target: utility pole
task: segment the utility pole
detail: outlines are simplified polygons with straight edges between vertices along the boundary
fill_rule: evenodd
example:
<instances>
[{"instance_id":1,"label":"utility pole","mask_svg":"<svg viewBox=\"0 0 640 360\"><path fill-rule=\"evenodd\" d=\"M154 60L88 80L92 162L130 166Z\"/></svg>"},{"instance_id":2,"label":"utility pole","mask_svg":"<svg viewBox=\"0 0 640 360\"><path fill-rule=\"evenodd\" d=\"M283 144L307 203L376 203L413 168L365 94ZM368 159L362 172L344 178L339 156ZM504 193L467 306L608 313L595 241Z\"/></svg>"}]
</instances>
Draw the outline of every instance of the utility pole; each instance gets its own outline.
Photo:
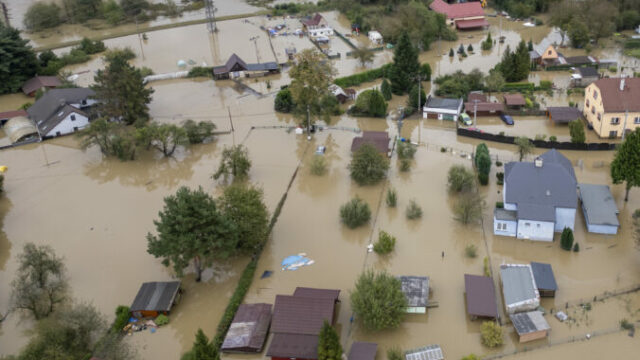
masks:
<instances>
[{"instance_id":1,"label":"utility pole","mask_svg":"<svg viewBox=\"0 0 640 360\"><path fill-rule=\"evenodd\" d=\"M214 5L214 1L212 0L205 0L205 12L207 20L207 28L210 33L217 32L217 28L215 18L215 13L217 10Z\"/></svg>"},{"instance_id":2,"label":"utility pole","mask_svg":"<svg viewBox=\"0 0 640 360\"><path fill-rule=\"evenodd\" d=\"M137 16L136 14L135 21L136 27L136 31L139 41L140 48L143 61L145 60L145 57L143 49L142 40L140 34L138 20Z\"/></svg>"},{"instance_id":3,"label":"utility pole","mask_svg":"<svg viewBox=\"0 0 640 360\"><path fill-rule=\"evenodd\" d=\"M254 42L254 45L256 54L257 62L260 63L260 61L258 49L257 44L257 39L260 37L258 36L253 36L255 37L251 37L249 40Z\"/></svg>"},{"instance_id":4,"label":"utility pole","mask_svg":"<svg viewBox=\"0 0 640 360\"><path fill-rule=\"evenodd\" d=\"M311 106L307 105L307 140L309 140L311 139L311 135L310 120L310 107Z\"/></svg>"},{"instance_id":5,"label":"utility pole","mask_svg":"<svg viewBox=\"0 0 640 360\"><path fill-rule=\"evenodd\" d=\"M230 124L232 136L233 141L233 145L235 148L235 132L234 127L230 110L230 108L231 107L227 106L228 110Z\"/></svg>"},{"instance_id":6,"label":"utility pole","mask_svg":"<svg viewBox=\"0 0 640 360\"><path fill-rule=\"evenodd\" d=\"M421 140L421 128L422 118L421 99L421 76L422 75L418 74L418 109L419 113L418 128L419 132L418 145L420 144Z\"/></svg>"},{"instance_id":7,"label":"utility pole","mask_svg":"<svg viewBox=\"0 0 640 360\"><path fill-rule=\"evenodd\" d=\"M1 1L0 2L0 23L4 23L6 27L10 27L10 19L8 9L5 3Z\"/></svg>"},{"instance_id":8,"label":"utility pole","mask_svg":"<svg viewBox=\"0 0 640 360\"><path fill-rule=\"evenodd\" d=\"M621 140L624 141L626 133L626 126L628 115L628 110L629 109L625 110L625 115L623 125L622 132L622 136Z\"/></svg>"},{"instance_id":9,"label":"utility pole","mask_svg":"<svg viewBox=\"0 0 640 360\"><path fill-rule=\"evenodd\" d=\"M477 109L477 104L479 100L475 99L474 100L474 119L473 121L474 127L477 127L476 115Z\"/></svg>"},{"instance_id":10,"label":"utility pole","mask_svg":"<svg viewBox=\"0 0 640 360\"><path fill-rule=\"evenodd\" d=\"M398 136L399 140L402 136L401 135L401 130L403 125L404 109L402 106L399 106L398 109L399 114L397 123L398 131Z\"/></svg>"}]
</instances>

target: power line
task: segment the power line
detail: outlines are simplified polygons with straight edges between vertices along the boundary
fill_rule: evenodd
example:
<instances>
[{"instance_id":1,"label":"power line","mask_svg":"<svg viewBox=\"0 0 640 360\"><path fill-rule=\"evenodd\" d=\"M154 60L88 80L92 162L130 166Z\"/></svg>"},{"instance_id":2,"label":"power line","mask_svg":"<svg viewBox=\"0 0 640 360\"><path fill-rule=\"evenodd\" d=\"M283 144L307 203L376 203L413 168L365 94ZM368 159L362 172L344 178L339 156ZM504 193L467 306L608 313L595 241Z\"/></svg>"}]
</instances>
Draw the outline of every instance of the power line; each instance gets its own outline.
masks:
<instances>
[{"instance_id":1,"label":"power line","mask_svg":"<svg viewBox=\"0 0 640 360\"><path fill-rule=\"evenodd\" d=\"M207 25L208 31L212 33L217 31L217 29L215 21L215 12L218 10L214 7L214 3L213 0L205 0L205 11L206 17L208 21Z\"/></svg>"}]
</instances>

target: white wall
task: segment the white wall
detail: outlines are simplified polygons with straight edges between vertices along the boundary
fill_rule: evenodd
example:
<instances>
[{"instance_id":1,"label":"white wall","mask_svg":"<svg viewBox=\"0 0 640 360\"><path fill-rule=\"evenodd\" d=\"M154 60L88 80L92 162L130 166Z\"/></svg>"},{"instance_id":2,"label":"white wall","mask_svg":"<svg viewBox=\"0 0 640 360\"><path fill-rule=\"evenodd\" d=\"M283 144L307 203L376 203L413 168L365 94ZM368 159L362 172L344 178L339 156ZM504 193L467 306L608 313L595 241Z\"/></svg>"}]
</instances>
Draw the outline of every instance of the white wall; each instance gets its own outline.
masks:
<instances>
[{"instance_id":1,"label":"white wall","mask_svg":"<svg viewBox=\"0 0 640 360\"><path fill-rule=\"evenodd\" d=\"M602 234L608 234L613 235L617 234L618 227L617 226L605 225L593 225L587 224L587 228L588 232Z\"/></svg>"},{"instance_id":2,"label":"white wall","mask_svg":"<svg viewBox=\"0 0 640 360\"><path fill-rule=\"evenodd\" d=\"M517 221L513 221L497 220L494 215L493 229L495 235L508 236L516 237L517 226ZM506 223L506 230L502 228ZM499 229L499 225L501 225L500 227Z\"/></svg>"},{"instance_id":3,"label":"white wall","mask_svg":"<svg viewBox=\"0 0 640 360\"><path fill-rule=\"evenodd\" d=\"M66 116L64 120L63 120L46 134L41 134L44 136L58 136L56 132L60 132L60 135L64 135L72 133L76 131L74 127L79 130L87 126L89 122L87 117L78 113L72 112ZM75 121L70 119L75 115Z\"/></svg>"},{"instance_id":4,"label":"white wall","mask_svg":"<svg viewBox=\"0 0 640 360\"><path fill-rule=\"evenodd\" d=\"M312 37L325 36L330 36L334 35L334 32L332 28L325 27L325 28L310 29L308 34Z\"/></svg>"},{"instance_id":5,"label":"white wall","mask_svg":"<svg viewBox=\"0 0 640 360\"><path fill-rule=\"evenodd\" d=\"M562 232L565 227L569 227L572 231L574 230L576 209L564 208L555 208L555 216L556 220L555 225L555 232Z\"/></svg>"},{"instance_id":6,"label":"white wall","mask_svg":"<svg viewBox=\"0 0 640 360\"><path fill-rule=\"evenodd\" d=\"M553 241L554 229L554 222L545 222L519 219L517 226L517 238L541 241L546 241L550 242Z\"/></svg>"}]
</instances>

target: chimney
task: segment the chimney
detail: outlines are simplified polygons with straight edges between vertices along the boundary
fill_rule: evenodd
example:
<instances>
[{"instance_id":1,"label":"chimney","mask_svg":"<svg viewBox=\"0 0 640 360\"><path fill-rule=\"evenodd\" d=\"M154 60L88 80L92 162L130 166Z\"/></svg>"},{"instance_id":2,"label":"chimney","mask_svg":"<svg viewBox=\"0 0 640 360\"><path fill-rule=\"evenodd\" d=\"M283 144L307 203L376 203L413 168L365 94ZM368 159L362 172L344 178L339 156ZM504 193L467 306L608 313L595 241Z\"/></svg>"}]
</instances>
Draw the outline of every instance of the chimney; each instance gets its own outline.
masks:
<instances>
[{"instance_id":1,"label":"chimney","mask_svg":"<svg viewBox=\"0 0 640 360\"><path fill-rule=\"evenodd\" d=\"M543 166L543 159L539 157L537 157L534 161L534 166L537 168L542 168Z\"/></svg>"},{"instance_id":2,"label":"chimney","mask_svg":"<svg viewBox=\"0 0 640 360\"><path fill-rule=\"evenodd\" d=\"M623 75L620 80L620 85L619 89L620 91L624 91L625 82L625 78Z\"/></svg>"}]
</instances>

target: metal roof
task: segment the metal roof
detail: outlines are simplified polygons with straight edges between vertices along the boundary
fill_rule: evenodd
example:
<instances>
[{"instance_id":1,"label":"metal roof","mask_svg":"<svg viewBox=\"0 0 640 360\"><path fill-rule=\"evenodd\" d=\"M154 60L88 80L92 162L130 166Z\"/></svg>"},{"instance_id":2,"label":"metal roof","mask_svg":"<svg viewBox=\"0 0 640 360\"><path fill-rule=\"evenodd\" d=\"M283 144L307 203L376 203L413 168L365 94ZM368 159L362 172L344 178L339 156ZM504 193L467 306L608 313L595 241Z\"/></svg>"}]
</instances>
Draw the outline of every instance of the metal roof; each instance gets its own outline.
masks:
<instances>
[{"instance_id":1,"label":"metal roof","mask_svg":"<svg viewBox=\"0 0 640 360\"><path fill-rule=\"evenodd\" d=\"M326 299L330 299L334 301L338 301L340 290L328 289L324 289L304 287L296 287L293 296L300 297L322 298Z\"/></svg>"},{"instance_id":2,"label":"metal roof","mask_svg":"<svg viewBox=\"0 0 640 360\"><path fill-rule=\"evenodd\" d=\"M130 312L141 311L170 311L181 284L180 281L172 281L170 282L149 282L143 283L130 308Z\"/></svg>"},{"instance_id":3,"label":"metal roof","mask_svg":"<svg viewBox=\"0 0 640 360\"><path fill-rule=\"evenodd\" d=\"M501 265L500 269L503 288L503 293L506 305L514 304L538 298L534 280L530 265L511 265Z\"/></svg>"},{"instance_id":4,"label":"metal roof","mask_svg":"<svg viewBox=\"0 0 640 360\"><path fill-rule=\"evenodd\" d=\"M495 208L494 211L494 216L497 220L510 221L516 221L517 219L517 211L502 209L504 208Z\"/></svg>"},{"instance_id":5,"label":"metal roof","mask_svg":"<svg viewBox=\"0 0 640 360\"><path fill-rule=\"evenodd\" d=\"M228 330L221 348L222 351L257 352L261 351L267 336L271 318L271 304L257 303L259 304L241 304L238 309Z\"/></svg>"},{"instance_id":6,"label":"metal roof","mask_svg":"<svg viewBox=\"0 0 640 360\"><path fill-rule=\"evenodd\" d=\"M26 81L22 87L23 92L28 95L35 91L44 87L56 87L61 85L62 83L58 77L54 76L36 76Z\"/></svg>"},{"instance_id":7,"label":"metal roof","mask_svg":"<svg viewBox=\"0 0 640 360\"><path fill-rule=\"evenodd\" d=\"M505 94L503 96L505 103L509 106L522 106L526 105L526 103L524 97L520 94Z\"/></svg>"},{"instance_id":8,"label":"metal roof","mask_svg":"<svg viewBox=\"0 0 640 360\"><path fill-rule=\"evenodd\" d=\"M601 225L620 226L620 224L617 216L618 210L614 199L608 185L603 185L580 183L578 186L583 208L587 222L592 225Z\"/></svg>"},{"instance_id":9,"label":"metal roof","mask_svg":"<svg viewBox=\"0 0 640 360\"><path fill-rule=\"evenodd\" d=\"M467 312L471 315L485 317L498 317L497 301L495 295L495 287L493 281L490 277L466 274L464 276L467 307Z\"/></svg>"},{"instance_id":10,"label":"metal roof","mask_svg":"<svg viewBox=\"0 0 640 360\"><path fill-rule=\"evenodd\" d=\"M429 96L426 101L425 106L427 108L438 108L443 109L456 110L460 109L463 103L463 99L444 98Z\"/></svg>"},{"instance_id":11,"label":"metal roof","mask_svg":"<svg viewBox=\"0 0 640 360\"><path fill-rule=\"evenodd\" d=\"M521 202L517 202L517 216L519 220L529 220L549 222L555 222L555 207L550 205L544 204L536 204Z\"/></svg>"},{"instance_id":12,"label":"metal roof","mask_svg":"<svg viewBox=\"0 0 640 360\"><path fill-rule=\"evenodd\" d=\"M16 143L29 136L38 136L38 132L35 126L32 121L27 118L23 116L20 116L9 119L3 127L4 132L10 139L12 143Z\"/></svg>"},{"instance_id":13,"label":"metal roof","mask_svg":"<svg viewBox=\"0 0 640 360\"><path fill-rule=\"evenodd\" d=\"M538 290L557 290L557 285L551 265L545 263L531 262L530 264L536 285Z\"/></svg>"},{"instance_id":14,"label":"metal roof","mask_svg":"<svg viewBox=\"0 0 640 360\"><path fill-rule=\"evenodd\" d=\"M354 152L359 150L366 143L370 144L376 148L380 153L387 154L389 150L389 138L388 133L384 132L370 131L364 131L362 137L356 137L352 140L351 151Z\"/></svg>"},{"instance_id":15,"label":"metal roof","mask_svg":"<svg viewBox=\"0 0 640 360\"><path fill-rule=\"evenodd\" d=\"M429 292L429 277L413 276L400 276L399 278L401 282L402 291L407 299L408 307L426 307L428 302Z\"/></svg>"},{"instance_id":16,"label":"metal roof","mask_svg":"<svg viewBox=\"0 0 640 360\"><path fill-rule=\"evenodd\" d=\"M318 335L293 334L287 333L277 333L272 336L271 342L265 356L282 358L303 359L317 359L318 355Z\"/></svg>"},{"instance_id":17,"label":"metal roof","mask_svg":"<svg viewBox=\"0 0 640 360\"><path fill-rule=\"evenodd\" d=\"M361 342L354 342L351 347L348 356L348 360L374 360L376 355L377 349L377 343Z\"/></svg>"},{"instance_id":18,"label":"metal roof","mask_svg":"<svg viewBox=\"0 0 640 360\"><path fill-rule=\"evenodd\" d=\"M519 313L510 315L511 322L513 323L514 327L519 335L522 335L539 331L547 330L551 329L549 325L545 320L541 311L530 311L532 312Z\"/></svg>"},{"instance_id":19,"label":"metal roof","mask_svg":"<svg viewBox=\"0 0 640 360\"><path fill-rule=\"evenodd\" d=\"M320 332L322 326L325 320L332 324L335 301L329 298L312 298L284 295L276 295L272 324L272 332L277 333L305 334L316 335Z\"/></svg>"},{"instance_id":20,"label":"metal roof","mask_svg":"<svg viewBox=\"0 0 640 360\"><path fill-rule=\"evenodd\" d=\"M405 360L443 360L444 356L441 347L438 345L429 345L424 347L412 350L405 352Z\"/></svg>"},{"instance_id":21,"label":"metal roof","mask_svg":"<svg viewBox=\"0 0 640 360\"><path fill-rule=\"evenodd\" d=\"M599 75L599 73L597 69L593 67L578 67L577 70L583 77L598 77Z\"/></svg>"},{"instance_id":22,"label":"metal roof","mask_svg":"<svg viewBox=\"0 0 640 360\"><path fill-rule=\"evenodd\" d=\"M567 123L574 120L582 118L582 114L580 110L574 107L548 107L547 112L552 121L559 123Z\"/></svg>"}]
</instances>

